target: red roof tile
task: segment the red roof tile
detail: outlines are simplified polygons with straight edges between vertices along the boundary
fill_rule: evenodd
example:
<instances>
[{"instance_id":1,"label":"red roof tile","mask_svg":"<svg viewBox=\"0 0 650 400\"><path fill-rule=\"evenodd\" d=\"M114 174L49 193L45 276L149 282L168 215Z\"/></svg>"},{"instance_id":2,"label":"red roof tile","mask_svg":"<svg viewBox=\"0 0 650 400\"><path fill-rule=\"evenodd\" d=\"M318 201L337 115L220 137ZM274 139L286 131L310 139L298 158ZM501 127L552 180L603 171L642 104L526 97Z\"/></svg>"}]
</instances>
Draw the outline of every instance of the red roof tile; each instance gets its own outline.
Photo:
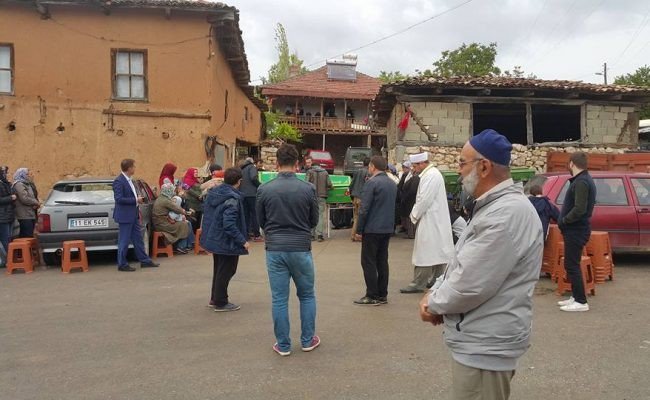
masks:
<instances>
[{"instance_id":1,"label":"red roof tile","mask_svg":"<svg viewBox=\"0 0 650 400\"><path fill-rule=\"evenodd\" d=\"M262 94L266 96L287 96L346 99L373 100L378 93L381 86L381 80L362 73L358 72L356 81L331 80L327 78L327 65L317 69L289 79L280 83L268 85L262 87Z\"/></svg>"}]
</instances>

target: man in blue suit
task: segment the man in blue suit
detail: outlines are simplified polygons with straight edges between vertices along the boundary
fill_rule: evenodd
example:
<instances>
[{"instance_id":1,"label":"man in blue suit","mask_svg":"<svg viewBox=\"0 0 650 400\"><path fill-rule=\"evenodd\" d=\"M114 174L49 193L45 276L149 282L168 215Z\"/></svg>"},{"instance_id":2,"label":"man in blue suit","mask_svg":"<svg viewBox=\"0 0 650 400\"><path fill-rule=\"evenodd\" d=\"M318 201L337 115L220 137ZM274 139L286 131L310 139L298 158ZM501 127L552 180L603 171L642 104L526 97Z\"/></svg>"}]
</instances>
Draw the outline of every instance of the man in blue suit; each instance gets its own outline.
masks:
<instances>
[{"instance_id":1,"label":"man in blue suit","mask_svg":"<svg viewBox=\"0 0 650 400\"><path fill-rule=\"evenodd\" d=\"M121 167L122 173L114 180L113 185L115 204L113 218L119 225L118 248L117 258L119 271L129 272L136 271L128 263L126 256L129 244L133 243L136 255L141 264L141 268L150 267L157 267L160 265L153 262L150 257L146 254L142 237L142 228L139 221L139 214L138 205L144 202L143 196L138 196L134 185L131 179L135 172L135 161L132 159L124 159L121 163Z\"/></svg>"}]
</instances>

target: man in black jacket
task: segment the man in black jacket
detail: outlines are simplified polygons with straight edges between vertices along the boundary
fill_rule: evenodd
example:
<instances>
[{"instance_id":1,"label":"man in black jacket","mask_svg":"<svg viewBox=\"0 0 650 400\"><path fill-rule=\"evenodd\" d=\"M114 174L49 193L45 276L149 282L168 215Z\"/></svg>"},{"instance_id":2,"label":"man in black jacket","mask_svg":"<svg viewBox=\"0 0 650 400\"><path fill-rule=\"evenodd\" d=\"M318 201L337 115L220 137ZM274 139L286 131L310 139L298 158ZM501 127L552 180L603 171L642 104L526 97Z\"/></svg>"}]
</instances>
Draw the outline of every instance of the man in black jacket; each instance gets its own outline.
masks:
<instances>
[{"instance_id":1,"label":"man in black jacket","mask_svg":"<svg viewBox=\"0 0 650 400\"><path fill-rule=\"evenodd\" d=\"M385 173L387 162L382 156L374 156L370 161L368 170L372 177L366 181L363 188L359 218L355 234L355 240L362 240L361 260L366 286L366 295L353 303L360 305L378 305L387 303L387 294L389 273L388 256L388 249L390 237L394 230L395 203L397 191L397 186Z\"/></svg>"},{"instance_id":2,"label":"man in black jacket","mask_svg":"<svg viewBox=\"0 0 650 400\"><path fill-rule=\"evenodd\" d=\"M3 247L0 250L6 252L0 255L0 267L4 266L6 262L6 254L11 237L13 224L15 218L15 214L14 210L17 197L12 191L11 185L8 181L6 175L7 175L8 167L1 167L0 170L0 245Z\"/></svg>"},{"instance_id":3,"label":"man in black jacket","mask_svg":"<svg viewBox=\"0 0 650 400\"><path fill-rule=\"evenodd\" d=\"M277 151L278 177L260 186L257 193L257 215L265 234L266 260L272 297L272 310L275 336L277 341L273 346L273 351L282 356L289 356L291 351L290 327L288 305L290 282L293 278L300 303L300 313L302 333L301 338L302 351L308 352L319 346L320 338L315 334L316 302L314 288L314 269L311 251L311 230L317 225L319 216L317 195L314 186L297 178L295 172L298 165L298 153L294 145L284 144Z\"/></svg>"},{"instance_id":4,"label":"man in black jacket","mask_svg":"<svg viewBox=\"0 0 650 400\"><path fill-rule=\"evenodd\" d=\"M569 312L581 312L589 310L580 265L583 248L589 239L591 232L590 219L592 215L596 197L596 187L587 169L588 161L586 153L578 152L570 154L569 168L573 177L569 179L570 183L558 221L558 225L564 237L565 248L564 253L564 266L572 287L572 295L569 299L558 302L561 310Z\"/></svg>"},{"instance_id":5,"label":"man in black jacket","mask_svg":"<svg viewBox=\"0 0 650 400\"><path fill-rule=\"evenodd\" d=\"M248 235L256 242L264 241L263 240L260 234L260 228L256 214L256 202L257 190L260 185L257 169L252 158L248 157L241 166L242 174L242 182L240 187L240 191L244 197L244 214L248 227Z\"/></svg>"}]
</instances>

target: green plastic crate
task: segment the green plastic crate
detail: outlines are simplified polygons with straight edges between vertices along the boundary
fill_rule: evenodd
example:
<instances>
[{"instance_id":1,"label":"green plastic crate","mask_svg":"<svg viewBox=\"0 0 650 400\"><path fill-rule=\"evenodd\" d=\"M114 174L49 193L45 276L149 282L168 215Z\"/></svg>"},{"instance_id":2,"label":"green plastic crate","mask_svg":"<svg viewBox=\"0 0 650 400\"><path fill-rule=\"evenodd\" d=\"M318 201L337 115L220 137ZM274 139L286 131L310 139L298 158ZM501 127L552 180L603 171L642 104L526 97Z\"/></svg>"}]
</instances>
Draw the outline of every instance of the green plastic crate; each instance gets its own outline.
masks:
<instances>
[{"instance_id":1,"label":"green plastic crate","mask_svg":"<svg viewBox=\"0 0 650 400\"><path fill-rule=\"evenodd\" d=\"M327 200L328 203L351 203L351 199L348 193L349 186L351 181L351 177L344 175L329 175L333 185L333 189L329 190ZM266 183L276 178L277 176L277 172L263 171L259 173L259 179L261 183ZM296 173L296 176L300 179L304 181L306 180L306 173Z\"/></svg>"}]
</instances>

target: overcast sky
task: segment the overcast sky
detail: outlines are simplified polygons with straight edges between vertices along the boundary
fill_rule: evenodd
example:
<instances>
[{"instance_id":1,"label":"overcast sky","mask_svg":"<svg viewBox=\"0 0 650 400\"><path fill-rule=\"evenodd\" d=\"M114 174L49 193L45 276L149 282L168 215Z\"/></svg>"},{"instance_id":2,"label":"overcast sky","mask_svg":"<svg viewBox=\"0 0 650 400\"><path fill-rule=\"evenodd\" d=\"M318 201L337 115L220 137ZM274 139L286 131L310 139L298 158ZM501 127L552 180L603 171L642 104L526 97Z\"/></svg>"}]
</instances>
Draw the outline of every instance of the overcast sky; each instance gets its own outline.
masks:
<instances>
[{"instance_id":1,"label":"overcast sky","mask_svg":"<svg viewBox=\"0 0 650 400\"><path fill-rule=\"evenodd\" d=\"M456 48L464 42L498 43L497 65L503 70L517 65L543 79L566 79L602 83L602 76L594 75L606 61L609 67L610 83L615 76L633 71L640 66L650 63L650 0L471 0L468 4L396 36L356 51L359 71L375 76L382 70L410 73L429 68L443 50ZM311 69L324 65L324 60L380 39L463 3L469 0L285 0L281 1L253 0L225 1L238 8L253 84L259 84L258 78L267 74L269 68L277 59L273 30L278 22L283 24L287 32L290 46Z\"/></svg>"}]
</instances>

